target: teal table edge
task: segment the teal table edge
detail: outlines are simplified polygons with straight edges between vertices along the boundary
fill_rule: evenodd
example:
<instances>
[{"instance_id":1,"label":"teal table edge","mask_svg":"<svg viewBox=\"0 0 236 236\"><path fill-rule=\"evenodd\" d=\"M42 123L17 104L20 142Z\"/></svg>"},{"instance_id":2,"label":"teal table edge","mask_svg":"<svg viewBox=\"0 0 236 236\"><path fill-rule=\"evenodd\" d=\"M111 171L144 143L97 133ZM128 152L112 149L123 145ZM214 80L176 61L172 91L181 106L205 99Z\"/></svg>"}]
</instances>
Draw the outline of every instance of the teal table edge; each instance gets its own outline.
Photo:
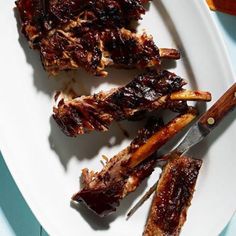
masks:
<instances>
[{"instance_id":1,"label":"teal table edge","mask_svg":"<svg viewBox=\"0 0 236 236\"><path fill-rule=\"evenodd\" d=\"M220 13L214 13L213 11L212 16L219 30L222 35L227 48L231 63L235 73L236 75L236 16L231 16L226 14ZM236 234L236 214L232 217L232 218L228 225L225 228L220 235L221 236L235 236ZM236 212L236 208L235 211Z\"/></svg>"},{"instance_id":2,"label":"teal table edge","mask_svg":"<svg viewBox=\"0 0 236 236\"><path fill-rule=\"evenodd\" d=\"M0 236L46 236L48 235L42 227L30 209L22 196L11 175L0 152ZM212 12L212 16L216 24L223 36L230 58L232 65L236 73L236 17L230 16L225 14ZM236 214L225 228L219 236L236 236Z\"/></svg>"}]
</instances>

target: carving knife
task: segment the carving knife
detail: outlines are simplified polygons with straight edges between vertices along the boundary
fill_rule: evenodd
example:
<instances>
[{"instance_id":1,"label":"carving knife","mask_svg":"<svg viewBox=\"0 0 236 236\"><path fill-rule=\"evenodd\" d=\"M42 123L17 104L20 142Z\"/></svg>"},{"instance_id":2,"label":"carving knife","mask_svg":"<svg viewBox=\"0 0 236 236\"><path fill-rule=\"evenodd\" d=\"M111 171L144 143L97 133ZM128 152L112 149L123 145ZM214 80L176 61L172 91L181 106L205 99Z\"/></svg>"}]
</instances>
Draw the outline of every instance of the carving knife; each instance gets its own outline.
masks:
<instances>
[{"instance_id":1,"label":"carving knife","mask_svg":"<svg viewBox=\"0 0 236 236\"><path fill-rule=\"evenodd\" d=\"M236 83L234 83L212 107L204 113L194 125L190 128L182 142L173 150L171 152L164 156L159 159L163 160L167 160L170 156L171 155L176 155L180 156L187 152L190 148L197 144L210 134L213 129L219 124L226 115L236 107Z\"/></svg>"},{"instance_id":2,"label":"carving knife","mask_svg":"<svg viewBox=\"0 0 236 236\"><path fill-rule=\"evenodd\" d=\"M180 156L187 152L190 148L202 141L205 137L209 135L214 128L219 124L226 115L236 107L236 83L234 83L212 107L201 116L197 122L190 128L182 142L172 151L166 155L156 158L165 164L167 160L176 156ZM127 219L129 219L137 210L152 194L156 190L158 182L156 182L136 204L127 214Z\"/></svg>"}]
</instances>

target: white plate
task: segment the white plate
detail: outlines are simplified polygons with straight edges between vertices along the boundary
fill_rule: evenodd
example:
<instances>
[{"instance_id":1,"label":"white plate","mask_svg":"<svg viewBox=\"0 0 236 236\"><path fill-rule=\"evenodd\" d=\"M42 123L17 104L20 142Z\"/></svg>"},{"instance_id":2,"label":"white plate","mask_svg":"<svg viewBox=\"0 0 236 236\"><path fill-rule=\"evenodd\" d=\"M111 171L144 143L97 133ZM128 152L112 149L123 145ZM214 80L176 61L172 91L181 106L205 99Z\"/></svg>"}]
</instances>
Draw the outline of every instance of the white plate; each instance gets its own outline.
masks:
<instances>
[{"instance_id":1,"label":"white plate","mask_svg":"<svg viewBox=\"0 0 236 236\"><path fill-rule=\"evenodd\" d=\"M42 68L37 52L30 50L23 36L19 36L13 9L14 0L0 2L0 21L1 35L0 39L1 57L1 75L0 98L1 113L0 122L0 147L6 162L15 180L27 202L38 219L50 235L104 235L141 235L145 223L150 201L145 204L130 221L125 222L125 214L136 196L145 190L143 185L134 195L130 195L122 204L116 215L105 220L101 220L87 213L84 208L80 213L70 207L70 196L79 189L79 178L81 168L86 166L97 169L101 167L99 160L102 153L111 156L129 143L121 135L120 130L114 125L111 131L104 134L91 134L74 139L66 138L50 119L52 108L52 94L54 90L60 88L63 79L48 79ZM146 28L154 37L158 44L163 47L177 47L183 52L183 57L172 70L190 81L192 87L212 91L214 101L233 83L233 76L224 47L206 8L204 1L196 0L159 0L152 3L139 28ZM236 178L235 142L236 125L232 123L232 115L205 143L198 146L195 150L194 156L204 157L204 165L201 172L194 197L182 235L201 236L217 235L233 214L236 204L236 186L234 182ZM79 83L88 92L110 87L114 84L125 83L125 79L135 72L121 72L113 70L110 79L102 80L90 78L83 73L78 73L72 76L82 77ZM155 180L155 173L147 184ZM129 122L128 126L134 127Z\"/></svg>"}]
</instances>

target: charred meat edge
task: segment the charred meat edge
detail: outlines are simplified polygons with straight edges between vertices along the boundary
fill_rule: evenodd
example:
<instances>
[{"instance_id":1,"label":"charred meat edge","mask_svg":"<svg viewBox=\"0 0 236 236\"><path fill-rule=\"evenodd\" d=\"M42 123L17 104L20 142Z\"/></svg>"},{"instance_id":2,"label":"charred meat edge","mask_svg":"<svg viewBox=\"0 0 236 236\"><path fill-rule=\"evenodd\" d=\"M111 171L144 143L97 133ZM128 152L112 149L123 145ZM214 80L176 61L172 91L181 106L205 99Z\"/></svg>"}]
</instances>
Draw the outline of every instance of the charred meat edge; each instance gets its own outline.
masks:
<instances>
[{"instance_id":1,"label":"charred meat edge","mask_svg":"<svg viewBox=\"0 0 236 236\"><path fill-rule=\"evenodd\" d=\"M181 89L186 83L182 78L168 71L150 71L137 76L129 83L125 86L105 92L101 92L90 96L83 96L67 101L61 100L54 109L53 117L63 132L69 136L75 136L96 130L99 131L108 131L110 124L114 121L118 121L131 118L146 111L151 111L159 109L169 109L177 113L185 112L188 108L186 101L189 100L196 100L207 101L211 100L211 96L209 92L195 91L188 91Z\"/></svg>"},{"instance_id":2,"label":"charred meat edge","mask_svg":"<svg viewBox=\"0 0 236 236\"><path fill-rule=\"evenodd\" d=\"M176 134L180 131L196 117L196 110L192 108L186 113L178 116L172 120L167 125L157 124L151 129L146 129L140 132L139 134L129 146L109 160L101 171L97 173L84 169L82 173L84 188L72 197L73 202L83 202L92 210L100 216L104 216L109 214L116 210L119 205L120 200L124 198L129 193L134 191L138 187L142 180L151 174L156 163L156 155L153 155L156 151Z\"/></svg>"},{"instance_id":3,"label":"charred meat edge","mask_svg":"<svg viewBox=\"0 0 236 236\"><path fill-rule=\"evenodd\" d=\"M58 28L67 23L77 20L79 16L82 17L86 15L86 20L94 24L91 26L108 27L120 27L118 28L129 26L132 20L137 20L141 18L141 15L145 13L145 9L142 5L149 1L130 0L132 1L122 0L94 0L90 1L80 0L75 1L67 0L61 0L57 1L51 0L46 1L44 0L18 0L15 2L18 9L22 23L22 30L27 38L31 39L30 35L34 35L38 37L42 36L52 29Z\"/></svg>"},{"instance_id":4,"label":"charred meat edge","mask_svg":"<svg viewBox=\"0 0 236 236\"><path fill-rule=\"evenodd\" d=\"M187 211L192 199L197 178L202 164L202 160L193 159L188 157L175 157L167 163L164 169L160 179L157 186L146 225L143 236L165 236L169 235L173 236L177 236L180 234L181 228L186 220Z\"/></svg>"},{"instance_id":5,"label":"charred meat edge","mask_svg":"<svg viewBox=\"0 0 236 236\"><path fill-rule=\"evenodd\" d=\"M105 70L105 66L112 65L126 67L134 67L143 68L155 66L160 66L160 57L171 59L179 59L180 55L178 51L174 49L159 49L154 43L152 37L144 33L140 35L134 33L129 26L132 20L138 20L145 11L142 5L148 1L130 1L122 0L116 1L112 0L98 1L71 1L67 0L60 1L28 0L17 0L16 4L20 15L22 27L22 32L28 40L31 47L39 50L44 67L50 74L56 74L62 70L68 70L82 68L95 75L104 76L108 74Z\"/></svg>"}]
</instances>

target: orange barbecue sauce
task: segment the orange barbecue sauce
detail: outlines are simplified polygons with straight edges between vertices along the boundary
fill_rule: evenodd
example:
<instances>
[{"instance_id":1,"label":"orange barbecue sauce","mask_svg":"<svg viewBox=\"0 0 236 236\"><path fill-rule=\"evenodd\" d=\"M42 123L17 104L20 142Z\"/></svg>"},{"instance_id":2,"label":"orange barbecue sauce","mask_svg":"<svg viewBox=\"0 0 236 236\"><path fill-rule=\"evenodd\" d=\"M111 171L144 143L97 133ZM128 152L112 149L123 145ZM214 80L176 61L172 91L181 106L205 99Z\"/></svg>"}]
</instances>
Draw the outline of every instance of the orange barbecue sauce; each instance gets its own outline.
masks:
<instances>
[{"instance_id":1,"label":"orange barbecue sauce","mask_svg":"<svg viewBox=\"0 0 236 236\"><path fill-rule=\"evenodd\" d=\"M234 0L206 0L208 5L209 5L210 9L223 12L228 14L235 15L236 15L236 1Z\"/></svg>"}]
</instances>

